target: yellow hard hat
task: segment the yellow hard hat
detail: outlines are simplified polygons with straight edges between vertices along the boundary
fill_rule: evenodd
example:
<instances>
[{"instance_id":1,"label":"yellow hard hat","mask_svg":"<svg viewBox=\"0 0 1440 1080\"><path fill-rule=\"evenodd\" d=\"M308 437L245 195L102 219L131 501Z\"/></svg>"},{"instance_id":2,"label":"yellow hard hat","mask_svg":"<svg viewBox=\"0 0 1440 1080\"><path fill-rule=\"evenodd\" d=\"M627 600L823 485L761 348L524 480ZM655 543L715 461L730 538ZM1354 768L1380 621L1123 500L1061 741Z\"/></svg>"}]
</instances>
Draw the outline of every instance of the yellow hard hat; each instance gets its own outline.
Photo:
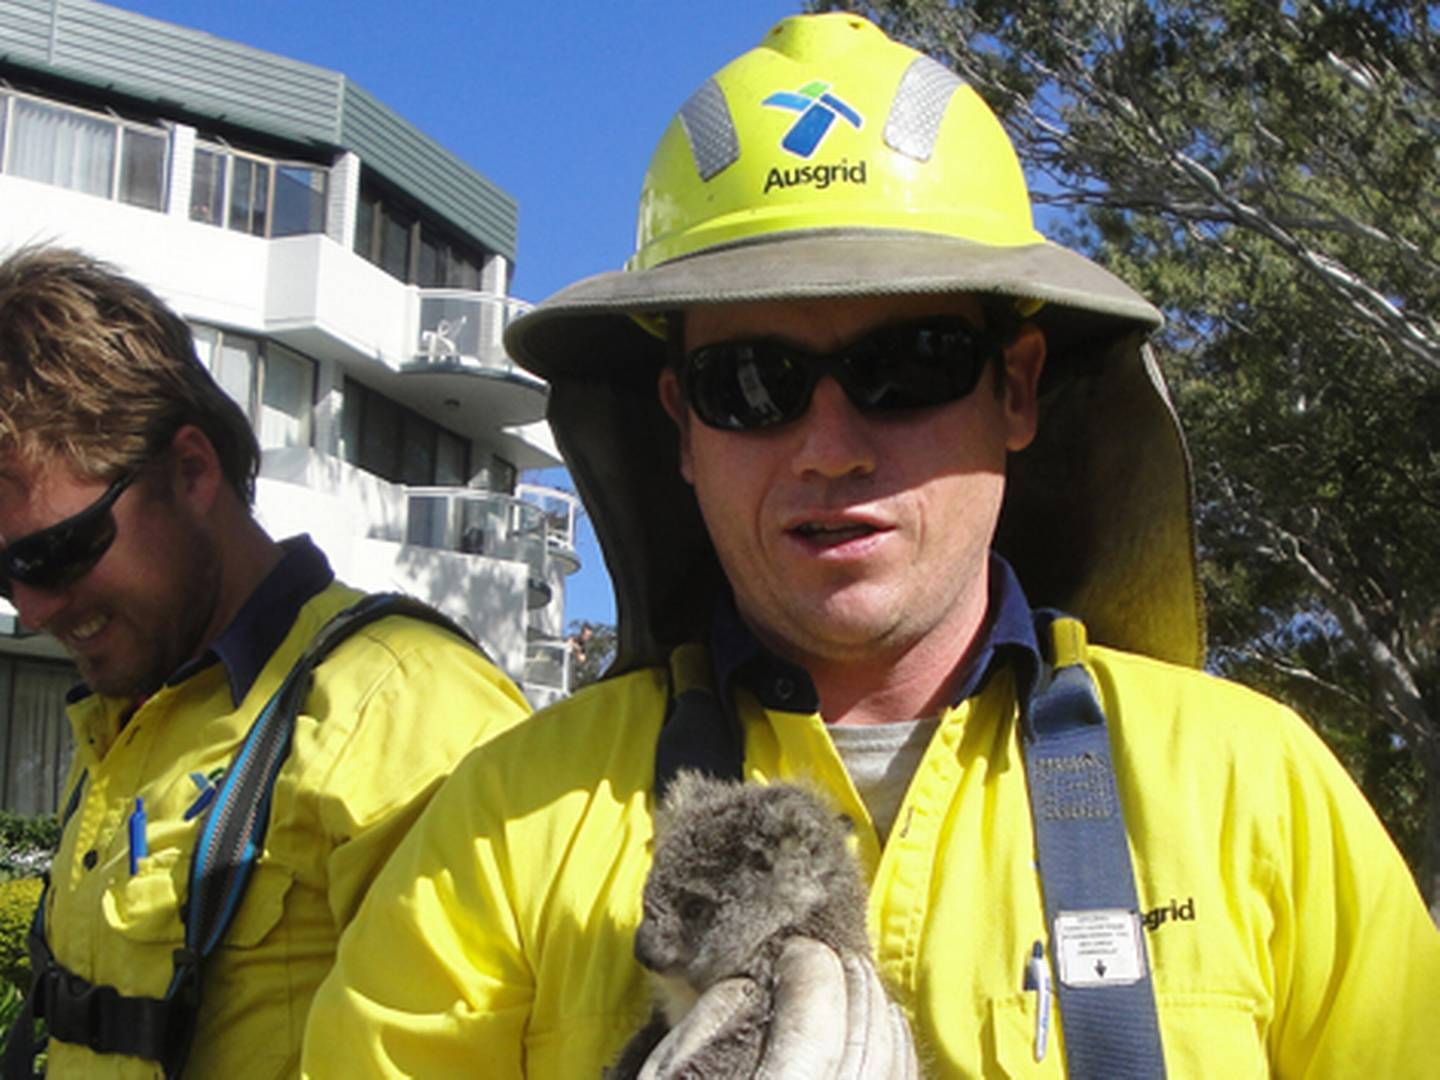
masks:
<instances>
[{"instance_id":1,"label":"yellow hard hat","mask_svg":"<svg viewBox=\"0 0 1440 1080\"><path fill-rule=\"evenodd\" d=\"M675 431L657 401L655 377L666 358L663 317L690 307L744 302L966 293L1006 299L1044 331L1048 352L1038 437L1008 462L1006 495L994 546L1011 561L1033 605L1061 608L1085 620L1091 640L1195 664L1204 651L1186 449L1154 360L1141 343L1162 320L1154 307L1106 269L1036 233L1022 172L1002 127L977 94L947 69L852 14L789 17L695 92L665 130L643 182L635 252L624 268L581 280L544 301L505 330L506 350L551 385L547 417L597 532L617 596L620 670L664 661L670 647L706 634L714 595L726 585L692 492L679 475Z\"/></svg>"},{"instance_id":2,"label":"yellow hard hat","mask_svg":"<svg viewBox=\"0 0 1440 1080\"><path fill-rule=\"evenodd\" d=\"M666 130L652 158L642 189L635 254L627 268L639 271L704 250L779 233L845 227L921 232L1003 247L1040 244L1022 171L1004 130L977 93L941 64L887 38L876 26L851 14L787 19L773 28L759 47L729 63L692 96Z\"/></svg>"}]
</instances>

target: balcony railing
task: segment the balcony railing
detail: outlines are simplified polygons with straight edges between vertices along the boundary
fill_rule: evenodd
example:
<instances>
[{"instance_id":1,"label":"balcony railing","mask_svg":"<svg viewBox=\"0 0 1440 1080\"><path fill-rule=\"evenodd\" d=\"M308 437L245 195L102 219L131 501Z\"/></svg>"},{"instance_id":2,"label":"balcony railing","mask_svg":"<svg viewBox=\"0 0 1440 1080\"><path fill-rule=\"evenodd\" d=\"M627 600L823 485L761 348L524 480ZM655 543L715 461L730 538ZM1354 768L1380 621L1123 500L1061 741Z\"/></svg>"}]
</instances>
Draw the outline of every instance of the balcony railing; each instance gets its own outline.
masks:
<instances>
[{"instance_id":1,"label":"balcony railing","mask_svg":"<svg viewBox=\"0 0 1440 1080\"><path fill-rule=\"evenodd\" d=\"M411 488L407 489L406 542L415 545L525 563L529 572L529 607L538 607L549 602L551 591L546 579L546 561L549 556L546 515L540 507L511 495L465 488Z\"/></svg>"},{"instance_id":2,"label":"balcony railing","mask_svg":"<svg viewBox=\"0 0 1440 1080\"><path fill-rule=\"evenodd\" d=\"M528 687L536 687L558 692L562 694L570 692L572 650L569 642L553 640L538 640L527 643L524 680Z\"/></svg>"},{"instance_id":3,"label":"balcony railing","mask_svg":"<svg viewBox=\"0 0 1440 1080\"><path fill-rule=\"evenodd\" d=\"M467 290L441 289L425 289L420 292L420 327L416 345L415 362L423 364L472 364L488 370L534 378L507 357L500 342L505 326L531 308L529 303L511 297Z\"/></svg>"},{"instance_id":4,"label":"balcony railing","mask_svg":"<svg viewBox=\"0 0 1440 1080\"><path fill-rule=\"evenodd\" d=\"M565 561L569 567L566 573L572 573L580 566L576 545L576 525L580 508L580 501L574 493L539 485L521 484L516 487L516 495L523 500L539 507L545 515L547 527L547 542L552 553Z\"/></svg>"}]
</instances>

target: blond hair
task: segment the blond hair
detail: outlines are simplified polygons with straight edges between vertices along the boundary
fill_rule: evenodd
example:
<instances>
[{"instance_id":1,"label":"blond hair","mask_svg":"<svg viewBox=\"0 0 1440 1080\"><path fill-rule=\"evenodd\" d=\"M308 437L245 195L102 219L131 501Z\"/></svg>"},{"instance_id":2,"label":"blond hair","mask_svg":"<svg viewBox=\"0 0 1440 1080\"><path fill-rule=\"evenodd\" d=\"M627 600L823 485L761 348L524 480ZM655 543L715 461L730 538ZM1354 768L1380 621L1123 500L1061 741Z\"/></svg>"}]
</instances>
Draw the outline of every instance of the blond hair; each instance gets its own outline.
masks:
<instances>
[{"instance_id":1,"label":"blond hair","mask_svg":"<svg viewBox=\"0 0 1440 1080\"><path fill-rule=\"evenodd\" d=\"M38 462L63 461L81 476L97 479L112 478L161 454L179 428L191 423L204 432L216 450L227 481L248 505L252 500L259 459L258 444L246 416L198 361L189 327L149 290L109 265L73 249L31 245L0 261L0 453Z\"/></svg>"}]
</instances>

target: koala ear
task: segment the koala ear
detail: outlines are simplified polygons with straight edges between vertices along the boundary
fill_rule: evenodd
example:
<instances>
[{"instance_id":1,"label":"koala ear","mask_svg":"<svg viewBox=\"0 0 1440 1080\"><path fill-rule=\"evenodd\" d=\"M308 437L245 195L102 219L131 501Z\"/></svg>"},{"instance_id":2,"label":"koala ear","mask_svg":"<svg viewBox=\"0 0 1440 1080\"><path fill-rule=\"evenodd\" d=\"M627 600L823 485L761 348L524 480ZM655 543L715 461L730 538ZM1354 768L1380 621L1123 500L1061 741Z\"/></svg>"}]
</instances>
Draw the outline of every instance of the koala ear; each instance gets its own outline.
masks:
<instances>
[{"instance_id":1,"label":"koala ear","mask_svg":"<svg viewBox=\"0 0 1440 1080\"><path fill-rule=\"evenodd\" d=\"M683 770L678 772L671 781L661 802L656 810L656 829L662 833L685 816L694 816L702 806L723 801L731 788L740 788L739 784L716 780L701 772L694 770Z\"/></svg>"},{"instance_id":2,"label":"koala ear","mask_svg":"<svg viewBox=\"0 0 1440 1080\"><path fill-rule=\"evenodd\" d=\"M662 805L665 812L673 814L694 803L703 797L706 791L714 782L697 770L683 770L678 772L672 780L666 792Z\"/></svg>"}]
</instances>

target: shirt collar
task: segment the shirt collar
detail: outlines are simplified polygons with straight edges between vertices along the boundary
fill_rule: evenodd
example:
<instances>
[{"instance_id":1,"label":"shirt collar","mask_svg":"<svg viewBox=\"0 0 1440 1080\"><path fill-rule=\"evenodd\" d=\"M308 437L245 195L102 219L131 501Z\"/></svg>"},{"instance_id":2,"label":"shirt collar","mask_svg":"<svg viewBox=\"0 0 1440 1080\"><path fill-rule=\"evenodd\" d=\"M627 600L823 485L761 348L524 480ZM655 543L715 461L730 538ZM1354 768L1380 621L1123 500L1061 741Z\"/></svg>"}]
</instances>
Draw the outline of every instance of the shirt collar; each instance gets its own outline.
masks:
<instances>
[{"instance_id":1,"label":"shirt collar","mask_svg":"<svg viewBox=\"0 0 1440 1080\"><path fill-rule=\"evenodd\" d=\"M282 558L249 597L229 625L201 655L181 666L167 681L166 685L175 686L217 661L222 664L228 680L233 704L237 706L243 701L263 668L290 630L304 604L330 584L334 575L323 552L305 535L281 541Z\"/></svg>"},{"instance_id":2,"label":"shirt collar","mask_svg":"<svg viewBox=\"0 0 1440 1080\"><path fill-rule=\"evenodd\" d=\"M815 712L819 706L818 695L806 670L773 654L760 643L739 615L728 592L717 606L712 623L712 657L717 685L725 710L733 714L732 689L735 684L750 690L766 708L795 712ZM1000 554L990 553L988 606L979 649L963 671L957 672L950 704L958 704L980 692L993 672L1013 662L1021 698L1026 698L1042 663L1035 628L1035 615L1012 568Z\"/></svg>"}]
</instances>

